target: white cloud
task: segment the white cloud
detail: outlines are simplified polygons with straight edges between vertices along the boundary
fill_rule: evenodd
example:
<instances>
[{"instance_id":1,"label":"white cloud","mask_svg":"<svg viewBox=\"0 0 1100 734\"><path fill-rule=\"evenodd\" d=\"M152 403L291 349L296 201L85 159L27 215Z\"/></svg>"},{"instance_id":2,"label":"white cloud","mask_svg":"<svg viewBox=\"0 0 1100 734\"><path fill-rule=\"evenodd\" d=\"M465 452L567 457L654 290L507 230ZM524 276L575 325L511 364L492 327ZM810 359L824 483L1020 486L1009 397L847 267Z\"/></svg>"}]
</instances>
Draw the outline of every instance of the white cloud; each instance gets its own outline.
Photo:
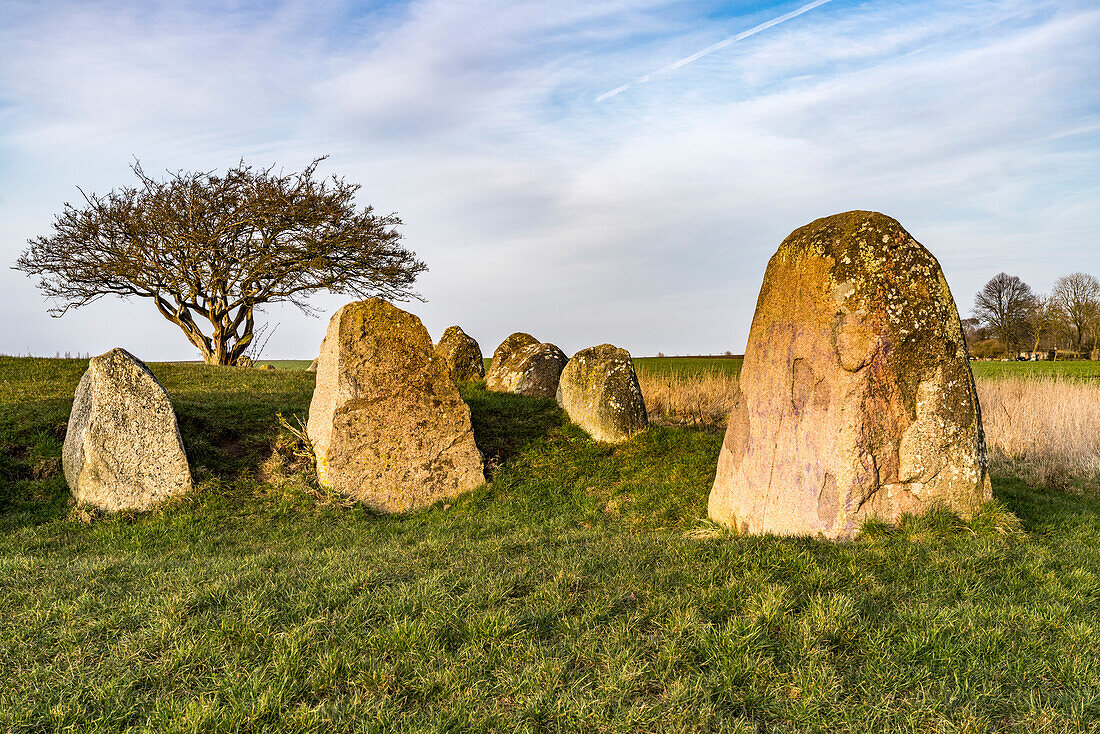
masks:
<instances>
[{"instance_id":1,"label":"white cloud","mask_svg":"<svg viewBox=\"0 0 1100 734\"><path fill-rule=\"evenodd\" d=\"M714 21L687 4L650 2L532 3L427 0L363 12L341 4L246 5L229 15L198 6L57 5L50 15L25 10L0 36L0 256L13 260L26 237L41 232L77 183L101 191L127 182L131 153L152 169L224 167L242 156L298 168L318 153L333 153L327 167L363 184L363 199L405 218L408 242L432 267L420 285L429 302L414 307L436 337L449 323L461 323L490 351L507 333L522 328L571 350L609 340L639 353L741 350L764 264L784 235L814 217L852 208L877 208L896 217L940 257L964 312L976 287L996 271L1014 268L1040 290L1064 270L1100 270L1094 243L1100 217L1097 190L1100 111L1100 14L1084 2L834 2L596 105L597 94L801 5L789 2L736 20ZM106 350L117 336L97 325L125 320L136 352L154 357L187 357L188 345L144 305L100 304L56 322L46 318L31 285L20 273L0 273L0 351ZM286 356L310 356L325 325L275 307L270 316L282 324L268 349Z\"/></svg>"}]
</instances>

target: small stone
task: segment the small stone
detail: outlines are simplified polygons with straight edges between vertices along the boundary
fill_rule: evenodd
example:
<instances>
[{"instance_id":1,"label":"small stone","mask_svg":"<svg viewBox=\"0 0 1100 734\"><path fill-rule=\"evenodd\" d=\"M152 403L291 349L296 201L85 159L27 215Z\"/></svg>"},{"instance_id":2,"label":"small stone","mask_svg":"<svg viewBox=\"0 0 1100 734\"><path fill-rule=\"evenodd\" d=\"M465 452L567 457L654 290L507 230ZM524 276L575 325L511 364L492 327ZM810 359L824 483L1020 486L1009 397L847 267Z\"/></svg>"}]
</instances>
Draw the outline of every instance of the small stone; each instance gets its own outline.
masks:
<instances>
[{"instance_id":1,"label":"small stone","mask_svg":"<svg viewBox=\"0 0 1100 734\"><path fill-rule=\"evenodd\" d=\"M193 484L173 408L166 392L145 365L127 351L117 348L91 359L76 389L62 453L62 462L66 481L77 503L90 505L105 511L144 510L169 497L189 490Z\"/></svg>"},{"instance_id":2,"label":"small stone","mask_svg":"<svg viewBox=\"0 0 1100 734\"><path fill-rule=\"evenodd\" d=\"M464 332L457 324L446 329L435 347L435 352L445 363L453 380L459 382L481 379L485 376L484 360L478 342Z\"/></svg>"},{"instance_id":3,"label":"small stone","mask_svg":"<svg viewBox=\"0 0 1100 734\"><path fill-rule=\"evenodd\" d=\"M628 439L645 428L648 423L647 413L630 354L625 350L609 344L604 344L579 351L570 359L562 372L557 393L557 401L573 421L597 441L608 443L618 443Z\"/></svg>"}]
</instances>

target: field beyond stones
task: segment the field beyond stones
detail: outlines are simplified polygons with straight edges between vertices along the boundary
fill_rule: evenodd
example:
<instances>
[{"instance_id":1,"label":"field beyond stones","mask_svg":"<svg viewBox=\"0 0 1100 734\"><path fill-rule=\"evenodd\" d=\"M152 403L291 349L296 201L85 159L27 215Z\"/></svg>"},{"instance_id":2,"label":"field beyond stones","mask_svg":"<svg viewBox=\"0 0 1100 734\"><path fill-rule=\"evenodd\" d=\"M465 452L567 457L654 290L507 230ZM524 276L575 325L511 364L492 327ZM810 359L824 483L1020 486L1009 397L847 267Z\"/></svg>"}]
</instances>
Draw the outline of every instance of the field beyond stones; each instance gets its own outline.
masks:
<instances>
[{"instance_id":1,"label":"field beyond stones","mask_svg":"<svg viewBox=\"0 0 1100 734\"><path fill-rule=\"evenodd\" d=\"M294 429L306 415L314 381L304 362L269 371L172 364L149 365L173 399L197 487L154 512L98 518L71 506L59 462L66 421L84 361L0 357L0 731L698 731L771 732L822 731L1100 732L1100 485L1093 474L1046 470L1025 448L994 463L994 502L968 523L944 512L908 519L897 528L872 525L854 542L731 535L702 520L723 434L713 419L716 386L736 373L739 361L638 360L639 373L660 424L617 447L599 446L568 423L554 401L488 393L477 382L462 387L490 483L476 492L406 517L376 516L320 489ZM982 391L997 383L996 406L982 404L991 430L1033 434L1060 416L1093 416L1100 363L972 363ZM1039 395L1021 416L1050 415L1045 425L1023 424L1010 407ZM1067 422L1062 433L1096 432ZM1018 385L1034 378L1036 392Z\"/></svg>"}]
</instances>

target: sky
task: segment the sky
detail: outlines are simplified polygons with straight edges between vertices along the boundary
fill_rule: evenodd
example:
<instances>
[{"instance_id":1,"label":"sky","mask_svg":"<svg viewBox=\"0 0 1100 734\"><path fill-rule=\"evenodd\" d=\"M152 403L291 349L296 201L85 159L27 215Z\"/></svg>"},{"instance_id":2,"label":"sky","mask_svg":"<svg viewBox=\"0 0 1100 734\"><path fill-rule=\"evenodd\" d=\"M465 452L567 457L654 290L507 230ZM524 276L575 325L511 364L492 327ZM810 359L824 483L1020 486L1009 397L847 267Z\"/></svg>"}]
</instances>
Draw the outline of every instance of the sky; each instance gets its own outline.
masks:
<instances>
[{"instance_id":1,"label":"sky","mask_svg":"<svg viewBox=\"0 0 1100 734\"><path fill-rule=\"evenodd\" d=\"M330 1L250 2L0 1L0 264L0 354L100 353L121 345L146 360L197 359L193 346L145 300L105 299L55 320L31 278L10 268L31 237L48 234L64 203L132 183L135 158L148 171L227 169L239 160L294 171L327 154L321 170L362 185L359 202L402 217L404 243L430 266L416 284L425 301L408 303L436 340L448 325L460 324L489 355L506 335L522 329L571 353L607 341L639 355L743 352L765 264L787 233L816 218L853 209L875 209L896 218L940 260L964 319L981 284L1000 271L1018 275L1042 293L1063 273L1100 271L1100 6L1093 0L798 0L794 2L665 2L658 0L430 0L371 3ZM284 305L264 309L272 330L264 358L312 358L342 296L319 294L316 318Z\"/></svg>"}]
</instances>

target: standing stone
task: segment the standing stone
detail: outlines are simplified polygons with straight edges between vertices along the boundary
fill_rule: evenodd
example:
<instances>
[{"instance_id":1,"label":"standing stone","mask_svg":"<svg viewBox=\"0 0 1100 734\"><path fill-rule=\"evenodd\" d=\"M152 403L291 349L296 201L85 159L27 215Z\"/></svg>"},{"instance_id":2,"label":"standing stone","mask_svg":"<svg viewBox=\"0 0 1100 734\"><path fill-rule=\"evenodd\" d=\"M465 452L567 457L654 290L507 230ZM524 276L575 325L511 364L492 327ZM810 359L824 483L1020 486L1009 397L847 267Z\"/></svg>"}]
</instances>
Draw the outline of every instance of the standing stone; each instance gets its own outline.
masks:
<instances>
[{"instance_id":1,"label":"standing stone","mask_svg":"<svg viewBox=\"0 0 1100 734\"><path fill-rule=\"evenodd\" d=\"M307 369L307 372L316 372L318 364L319 359L315 358L310 364Z\"/></svg>"},{"instance_id":2,"label":"standing stone","mask_svg":"<svg viewBox=\"0 0 1100 734\"><path fill-rule=\"evenodd\" d=\"M941 506L968 517L991 495L980 410L956 307L937 260L893 219L874 212L854 211L818 220L791 233L767 265L709 504L710 518L742 532L851 538L867 517L895 521L904 513L918 513Z\"/></svg>"},{"instance_id":3,"label":"standing stone","mask_svg":"<svg viewBox=\"0 0 1100 734\"><path fill-rule=\"evenodd\" d=\"M537 339L531 335L523 332L516 332L507 337L496 349L485 377L488 390L498 390L501 383L502 372L505 368L505 364L514 358L516 352L525 347L539 343Z\"/></svg>"},{"instance_id":4,"label":"standing stone","mask_svg":"<svg viewBox=\"0 0 1100 734\"><path fill-rule=\"evenodd\" d=\"M121 510L143 510L173 495L189 490L193 485L175 414L166 392L145 365L127 351L117 348L91 359L77 387L63 447L62 461L66 481L77 503L91 505L109 512Z\"/></svg>"},{"instance_id":5,"label":"standing stone","mask_svg":"<svg viewBox=\"0 0 1100 734\"><path fill-rule=\"evenodd\" d=\"M485 376L484 360L478 342L464 332L457 324L446 329L435 348L435 352L445 363L453 380L459 382L480 379Z\"/></svg>"},{"instance_id":6,"label":"standing stone","mask_svg":"<svg viewBox=\"0 0 1100 734\"><path fill-rule=\"evenodd\" d=\"M492 391L505 392L534 397L555 397L561 373L568 360L564 353L555 345L548 343L529 342L513 350L505 349L509 342L522 343L517 337L534 338L521 333L511 336L498 348L486 377L486 388Z\"/></svg>"},{"instance_id":7,"label":"standing stone","mask_svg":"<svg viewBox=\"0 0 1100 734\"><path fill-rule=\"evenodd\" d=\"M435 355L429 335L418 318L378 298L346 304L332 317L319 356L315 391L311 402L307 431L315 452L320 482L381 512L395 513L416 510L484 484L481 456L474 442L469 407L463 402L443 360Z\"/></svg>"},{"instance_id":8,"label":"standing stone","mask_svg":"<svg viewBox=\"0 0 1100 734\"><path fill-rule=\"evenodd\" d=\"M570 359L561 374L557 395L557 400L573 422L582 428L595 440L608 443L622 442L644 429L648 422L647 413L630 354L625 350L609 344L604 344L579 351Z\"/></svg>"}]
</instances>

